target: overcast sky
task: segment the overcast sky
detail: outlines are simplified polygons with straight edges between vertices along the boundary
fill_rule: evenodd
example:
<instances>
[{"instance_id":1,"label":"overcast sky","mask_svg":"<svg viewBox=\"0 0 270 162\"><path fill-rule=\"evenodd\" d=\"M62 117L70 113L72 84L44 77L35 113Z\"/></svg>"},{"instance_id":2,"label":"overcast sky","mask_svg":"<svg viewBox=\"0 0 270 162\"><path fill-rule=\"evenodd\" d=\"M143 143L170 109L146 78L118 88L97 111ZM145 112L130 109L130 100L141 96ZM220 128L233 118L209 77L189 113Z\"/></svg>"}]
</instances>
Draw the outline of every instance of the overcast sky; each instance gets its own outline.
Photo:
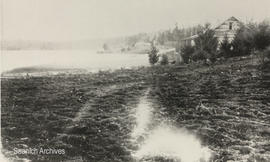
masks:
<instances>
[{"instance_id":1,"label":"overcast sky","mask_svg":"<svg viewBox=\"0 0 270 162\"><path fill-rule=\"evenodd\" d=\"M187 27L196 24L208 22L215 24L219 23L232 16L234 16L245 23L248 20L260 21L270 17L270 0L2 0L2 33L4 40L40 40L51 41L74 40L80 40L121 36L143 32L157 31L163 29L173 28L176 22L178 22L179 27L183 26Z\"/></svg>"}]
</instances>

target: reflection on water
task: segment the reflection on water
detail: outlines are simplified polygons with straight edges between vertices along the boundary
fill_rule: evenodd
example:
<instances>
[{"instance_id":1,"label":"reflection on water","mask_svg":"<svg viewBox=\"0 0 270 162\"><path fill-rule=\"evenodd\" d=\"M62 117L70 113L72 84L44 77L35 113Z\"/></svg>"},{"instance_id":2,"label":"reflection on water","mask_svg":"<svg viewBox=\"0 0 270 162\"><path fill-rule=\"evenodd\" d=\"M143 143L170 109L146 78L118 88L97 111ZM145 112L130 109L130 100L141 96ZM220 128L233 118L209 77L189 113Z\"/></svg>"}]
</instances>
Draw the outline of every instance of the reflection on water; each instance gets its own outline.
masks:
<instances>
[{"instance_id":1,"label":"reflection on water","mask_svg":"<svg viewBox=\"0 0 270 162\"><path fill-rule=\"evenodd\" d=\"M136 119L136 125L133 131L132 138L136 138L134 139L135 145L139 145L139 149L134 151L133 156L136 159L142 161L156 161L153 159L158 158L167 159L171 161L192 162L208 162L211 156L211 151L207 148L202 146L198 138L197 138L186 130L177 128L167 124L156 124L158 125L151 130L149 124L153 124L153 111L154 111L146 97L147 93L142 97L138 106L137 106L135 115ZM141 138L143 140L137 140Z\"/></svg>"},{"instance_id":2,"label":"reflection on water","mask_svg":"<svg viewBox=\"0 0 270 162\"><path fill-rule=\"evenodd\" d=\"M124 67L144 66L148 66L148 59L146 54L121 54L117 53L111 54L96 54L96 51L85 50L63 51L57 50L55 51L2 51L1 56L1 72L8 70L11 70L15 68L37 66L44 66L62 68L83 68L88 70L113 69Z\"/></svg>"}]
</instances>

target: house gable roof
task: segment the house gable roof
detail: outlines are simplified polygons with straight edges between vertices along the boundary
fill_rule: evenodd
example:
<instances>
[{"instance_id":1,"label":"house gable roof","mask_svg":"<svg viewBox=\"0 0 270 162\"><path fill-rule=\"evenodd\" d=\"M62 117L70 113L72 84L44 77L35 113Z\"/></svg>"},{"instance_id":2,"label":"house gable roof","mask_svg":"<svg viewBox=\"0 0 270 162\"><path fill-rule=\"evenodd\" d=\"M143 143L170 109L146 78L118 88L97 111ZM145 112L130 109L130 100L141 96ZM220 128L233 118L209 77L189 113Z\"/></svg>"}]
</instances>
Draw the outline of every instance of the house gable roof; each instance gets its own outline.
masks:
<instances>
[{"instance_id":1,"label":"house gable roof","mask_svg":"<svg viewBox=\"0 0 270 162\"><path fill-rule=\"evenodd\" d=\"M226 20L229 21L236 21L241 22L233 16L228 19Z\"/></svg>"},{"instance_id":2,"label":"house gable roof","mask_svg":"<svg viewBox=\"0 0 270 162\"><path fill-rule=\"evenodd\" d=\"M227 21L232 21L236 22L240 24L244 24L243 23L233 16L229 18L222 23L213 29L215 30L219 29L222 25L226 24ZM191 40L192 40L198 37L198 34L194 35L193 35L185 38L180 41Z\"/></svg>"},{"instance_id":3,"label":"house gable roof","mask_svg":"<svg viewBox=\"0 0 270 162\"><path fill-rule=\"evenodd\" d=\"M237 19L233 16L231 17L230 18L226 20L215 28L216 29L217 29L221 26L223 25L228 21L234 21L240 23L238 24L242 24L242 22Z\"/></svg>"}]
</instances>

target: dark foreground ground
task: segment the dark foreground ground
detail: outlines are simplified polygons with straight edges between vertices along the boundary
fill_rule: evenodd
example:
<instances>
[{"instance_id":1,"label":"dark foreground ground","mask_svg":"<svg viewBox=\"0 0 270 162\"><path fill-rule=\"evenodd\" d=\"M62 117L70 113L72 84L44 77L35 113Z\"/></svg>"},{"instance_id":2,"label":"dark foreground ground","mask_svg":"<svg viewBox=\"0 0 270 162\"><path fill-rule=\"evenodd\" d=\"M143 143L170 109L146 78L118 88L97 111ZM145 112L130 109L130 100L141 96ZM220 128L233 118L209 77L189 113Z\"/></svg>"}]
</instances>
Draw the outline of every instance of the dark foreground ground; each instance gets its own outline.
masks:
<instances>
[{"instance_id":1,"label":"dark foreground ground","mask_svg":"<svg viewBox=\"0 0 270 162\"><path fill-rule=\"evenodd\" d=\"M259 69L257 63L249 58L245 59L235 58L231 60L213 67L195 66L172 66L132 69L134 70L118 70L114 72L102 72L95 74L75 74L69 75L65 74L49 76L6 78L1 79L2 102L1 109L1 120L2 142L5 155L14 159L25 158L35 161L64 161L123 162L134 161L131 155L131 150L136 150L135 146L130 143L130 137L131 129L134 123L129 114L131 109L138 104L140 98L146 90L150 88L149 95L163 107L160 111L163 116L172 120L178 128L185 128L198 135L204 145L214 151L213 161L270 161L270 70L269 66L263 70ZM65 149L65 155L12 155L14 148L46 148ZM158 161L167 161L163 159Z\"/></svg>"}]
</instances>

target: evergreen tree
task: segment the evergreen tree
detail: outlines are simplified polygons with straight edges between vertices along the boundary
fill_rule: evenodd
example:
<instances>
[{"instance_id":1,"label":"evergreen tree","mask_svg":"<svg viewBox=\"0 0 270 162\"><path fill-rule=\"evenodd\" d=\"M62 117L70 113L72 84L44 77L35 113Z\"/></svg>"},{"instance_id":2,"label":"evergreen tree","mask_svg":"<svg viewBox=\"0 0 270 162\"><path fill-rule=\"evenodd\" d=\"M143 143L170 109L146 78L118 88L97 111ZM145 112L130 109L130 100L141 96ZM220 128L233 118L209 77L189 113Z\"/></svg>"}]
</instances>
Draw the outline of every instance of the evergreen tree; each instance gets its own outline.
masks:
<instances>
[{"instance_id":1,"label":"evergreen tree","mask_svg":"<svg viewBox=\"0 0 270 162\"><path fill-rule=\"evenodd\" d=\"M199 52L195 52L199 55L205 55L202 57L200 56L199 58L205 58L211 60L212 62L215 61L217 52L218 41L216 37L215 36L215 31L211 29L210 28L210 24L206 24L203 30L199 31L198 33L198 37L194 40L195 42L195 49Z\"/></svg>"},{"instance_id":2,"label":"evergreen tree","mask_svg":"<svg viewBox=\"0 0 270 162\"><path fill-rule=\"evenodd\" d=\"M149 59L149 63L152 65L156 64L158 62L159 58L158 54L158 50L155 46L153 42L151 44L151 48L149 54L148 52Z\"/></svg>"}]
</instances>

